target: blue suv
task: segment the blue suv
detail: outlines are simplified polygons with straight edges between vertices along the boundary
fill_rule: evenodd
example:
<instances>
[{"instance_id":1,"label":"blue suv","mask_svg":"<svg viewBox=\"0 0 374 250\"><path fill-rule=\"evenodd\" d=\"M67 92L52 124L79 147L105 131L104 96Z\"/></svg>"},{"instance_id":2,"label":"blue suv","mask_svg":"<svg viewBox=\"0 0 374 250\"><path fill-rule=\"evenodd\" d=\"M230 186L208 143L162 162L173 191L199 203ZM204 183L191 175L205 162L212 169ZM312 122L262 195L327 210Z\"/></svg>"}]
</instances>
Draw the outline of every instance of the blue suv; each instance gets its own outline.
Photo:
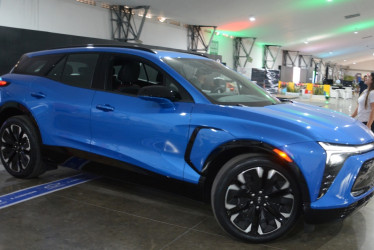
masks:
<instances>
[{"instance_id":1,"label":"blue suv","mask_svg":"<svg viewBox=\"0 0 374 250\"><path fill-rule=\"evenodd\" d=\"M201 56L174 51L156 50L141 47L89 46L49 50L24 54L9 74L0 77L0 157L3 165L10 174L19 178L29 178L38 176L47 170L59 165L71 156L151 172L201 186L209 195L214 214L221 227L234 237L253 242L265 242L282 236L292 228L301 213L307 223L316 223L334 219L342 219L359 207L366 204L373 195L374 187L374 136L364 125L348 116L331 110L299 103L281 102L239 74L216 62Z\"/></svg>"}]
</instances>

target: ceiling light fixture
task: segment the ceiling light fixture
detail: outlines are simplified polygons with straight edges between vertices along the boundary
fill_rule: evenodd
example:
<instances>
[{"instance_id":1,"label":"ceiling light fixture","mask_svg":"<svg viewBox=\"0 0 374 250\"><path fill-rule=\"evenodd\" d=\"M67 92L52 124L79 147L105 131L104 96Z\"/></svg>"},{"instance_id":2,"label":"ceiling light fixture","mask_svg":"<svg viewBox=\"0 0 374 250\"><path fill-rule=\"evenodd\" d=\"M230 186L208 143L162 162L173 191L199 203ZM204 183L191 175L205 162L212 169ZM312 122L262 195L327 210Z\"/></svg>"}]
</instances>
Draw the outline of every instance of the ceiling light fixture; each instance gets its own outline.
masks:
<instances>
[{"instance_id":1,"label":"ceiling light fixture","mask_svg":"<svg viewBox=\"0 0 374 250\"><path fill-rule=\"evenodd\" d=\"M257 19L253 16L250 16L249 19L252 23L253 22Z\"/></svg>"},{"instance_id":2,"label":"ceiling light fixture","mask_svg":"<svg viewBox=\"0 0 374 250\"><path fill-rule=\"evenodd\" d=\"M358 31L354 31L354 34L358 34Z\"/></svg>"},{"instance_id":3,"label":"ceiling light fixture","mask_svg":"<svg viewBox=\"0 0 374 250\"><path fill-rule=\"evenodd\" d=\"M158 20L161 22L165 22L166 18L164 17L158 17Z\"/></svg>"},{"instance_id":4,"label":"ceiling light fixture","mask_svg":"<svg viewBox=\"0 0 374 250\"><path fill-rule=\"evenodd\" d=\"M304 44L308 44L309 42L308 41L304 41Z\"/></svg>"},{"instance_id":5,"label":"ceiling light fixture","mask_svg":"<svg viewBox=\"0 0 374 250\"><path fill-rule=\"evenodd\" d=\"M353 62L354 66L356 63L357 62Z\"/></svg>"}]
</instances>

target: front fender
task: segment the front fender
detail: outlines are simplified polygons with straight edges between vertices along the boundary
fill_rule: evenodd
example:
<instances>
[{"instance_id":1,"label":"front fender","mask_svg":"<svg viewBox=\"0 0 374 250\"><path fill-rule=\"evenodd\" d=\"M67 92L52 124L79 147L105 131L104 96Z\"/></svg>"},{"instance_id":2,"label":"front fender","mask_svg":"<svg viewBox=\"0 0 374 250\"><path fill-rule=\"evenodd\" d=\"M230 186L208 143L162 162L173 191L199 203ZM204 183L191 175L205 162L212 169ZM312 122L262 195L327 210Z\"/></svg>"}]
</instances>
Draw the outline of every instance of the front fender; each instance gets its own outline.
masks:
<instances>
[{"instance_id":1,"label":"front fender","mask_svg":"<svg viewBox=\"0 0 374 250\"><path fill-rule=\"evenodd\" d=\"M193 131L190 137L185 154L185 160L188 166L185 168L184 175L185 179L195 182L199 180L201 173L208 156L210 155L212 151L216 149L218 146L235 139L235 137L228 132L221 129L213 128L215 127L197 126Z\"/></svg>"}]
</instances>

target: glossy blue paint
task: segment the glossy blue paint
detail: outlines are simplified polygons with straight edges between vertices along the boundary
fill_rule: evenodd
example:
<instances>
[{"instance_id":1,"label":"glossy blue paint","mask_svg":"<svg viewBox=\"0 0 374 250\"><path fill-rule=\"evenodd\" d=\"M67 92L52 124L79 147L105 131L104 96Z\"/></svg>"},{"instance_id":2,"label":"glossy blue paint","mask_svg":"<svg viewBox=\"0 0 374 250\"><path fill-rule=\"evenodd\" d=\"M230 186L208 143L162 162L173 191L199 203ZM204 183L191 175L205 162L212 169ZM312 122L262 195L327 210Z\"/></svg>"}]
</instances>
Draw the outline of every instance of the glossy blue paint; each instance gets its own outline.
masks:
<instances>
[{"instance_id":1,"label":"glossy blue paint","mask_svg":"<svg viewBox=\"0 0 374 250\"><path fill-rule=\"evenodd\" d=\"M189 123L191 115L192 103L176 103L171 107L164 107L160 103L142 98L107 92L100 92L98 91L93 99L91 112L92 130L92 152L112 158L130 163L158 173L178 179L183 179L184 157L188 141ZM109 105L114 108L113 112L106 112L96 108L98 105Z\"/></svg>"},{"instance_id":2,"label":"glossy blue paint","mask_svg":"<svg viewBox=\"0 0 374 250\"><path fill-rule=\"evenodd\" d=\"M32 82L29 95L26 95L26 100L27 106L36 120L41 133L43 143L47 145L56 145L70 147L86 151L90 151L91 132L90 123L90 113L92 101L95 91L90 89L79 88L64 84L46 78L34 76ZM31 93L38 93L45 96L42 98L34 97Z\"/></svg>"},{"instance_id":3,"label":"glossy blue paint","mask_svg":"<svg viewBox=\"0 0 374 250\"><path fill-rule=\"evenodd\" d=\"M318 142L324 142L348 145L358 145L374 142L374 136L365 126L346 115L319 107L297 103L281 104L258 107L219 105L212 103L206 95L165 62L165 57L209 60L198 56L176 52L159 51L155 53L129 48L105 47L90 48L82 47L30 53L26 56L33 57L50 54L73 53L79 52L114 53L137 56L156 65L185 89L192 97L192 102L173 102L155 97L134 96L97 89L78 88L43 77L17 74L8 74L1 77L12 84L0 88L0 106L4 105L8 102L18 102L27 108L37 123L44 145L68 147L81 150L129 163L165 176L197 184L201 178L199 173L208 158L216 148L225 143L240 140L262 142L286 152L292 159L304 177L310 194L311 208L316 209L338 208L348 206L373 191L372 189L359 197L352 197L350 190L362 163L374 157L374 152L353 156L347 159L342 169L328 191L321 199L317 199L325 167L326 156L325 152ZM194 139L192 137L196 128L204 128L199 130ZM191 147L189 155L185 152Z\"/></svg>"},{"instance_id":4,"label":"glossy blue paint","mask_svg":"<svg viewBox=\"0 0 374 250\"><path fill-rule=\"evenodd\" d=\"M358 201L373 192L374 188L359 196L355 197L350 192L356 179L358 173L362 164L363 163L368 160L374 158L374 152L370 152L365 154L360 155L356 155L348 158L345 162L342 168L336 178L327 192L323 197L316 201L311 203L311 208L316 209L328 209L341 208L346 207L353 203Z\"/></svg>"},{"instance_id":5,"label":"glossy blue paint","mask_svg":"<svg viewBox=\"0 0 374 250\"><path fill-rule=\"evenodd\" d=\"M326 157L325 151L321 147L318 143L314 141L308 142L296 143L285 145L278 148L287 153L299 168L304 177L307 184L311 201L316 201L318 197L321 183L325 167Z\"/></svg>"},{"instance_id":6,"label":"glossy blue paint","mask_svg":"<svg viewBox=\"0 0 374 250\"><path fill-rule=\"evenodd\" d=\"M235 138L228 131L224 131L219 129L217 129L210 127L201 128L198 133L194 141L191 153L190 159L192 163L197 169L198 171L202 170L207 157L211 154L213 150L217 148L221 145L227 142L233 141Z\"/></svg>"}]
</instances>

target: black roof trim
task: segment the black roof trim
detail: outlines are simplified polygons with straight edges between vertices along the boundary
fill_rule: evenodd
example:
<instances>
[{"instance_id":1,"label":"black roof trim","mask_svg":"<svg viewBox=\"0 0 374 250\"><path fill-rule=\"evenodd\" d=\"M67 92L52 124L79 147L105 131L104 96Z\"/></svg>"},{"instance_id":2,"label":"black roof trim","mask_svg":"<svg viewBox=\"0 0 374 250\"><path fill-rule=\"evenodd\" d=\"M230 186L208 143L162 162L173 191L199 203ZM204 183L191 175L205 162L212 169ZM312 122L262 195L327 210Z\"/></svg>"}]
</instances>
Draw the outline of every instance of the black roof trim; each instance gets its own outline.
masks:
<instances>
[{"instance_id":1,"label":"black roof trim","mask_svg":"<svg viewBox=\"0 0 374 250\"><path fill-rule=\"evenodd\" d=\"M161 50L178 52L191 54L199 56L208 57L206 54L186 50L170 48L158 46L149 45L137 44L126 43L118 44L117 43L107 44L103 43L105 44L87 44L79 45L67 46L55 48L47 49L49 50L58 49L77 48L82 47L82 48L90 46L93 47L107 47L120 48L124 48L135 49L149 52L155 54L156 54L156 50Z\"/></svg>"},{"instance_id":2,"label":"black roof trim","mask_svg":"<svg viewBox=\"0 0 374 250\"><path fill-rule=\"evenodd\" d=\"M157 53L153 50L149 48L147 48L143 46L135 45L137 44L131 45L127 44L123 45L117 44L86 44L82 45L74 45L70 46L58 47L49 49L47 50L61 49L76 48L95 47L105 47L124 48L128 48L141 50L149 52L156 54Z\"/></svg>"}]
</instances>

